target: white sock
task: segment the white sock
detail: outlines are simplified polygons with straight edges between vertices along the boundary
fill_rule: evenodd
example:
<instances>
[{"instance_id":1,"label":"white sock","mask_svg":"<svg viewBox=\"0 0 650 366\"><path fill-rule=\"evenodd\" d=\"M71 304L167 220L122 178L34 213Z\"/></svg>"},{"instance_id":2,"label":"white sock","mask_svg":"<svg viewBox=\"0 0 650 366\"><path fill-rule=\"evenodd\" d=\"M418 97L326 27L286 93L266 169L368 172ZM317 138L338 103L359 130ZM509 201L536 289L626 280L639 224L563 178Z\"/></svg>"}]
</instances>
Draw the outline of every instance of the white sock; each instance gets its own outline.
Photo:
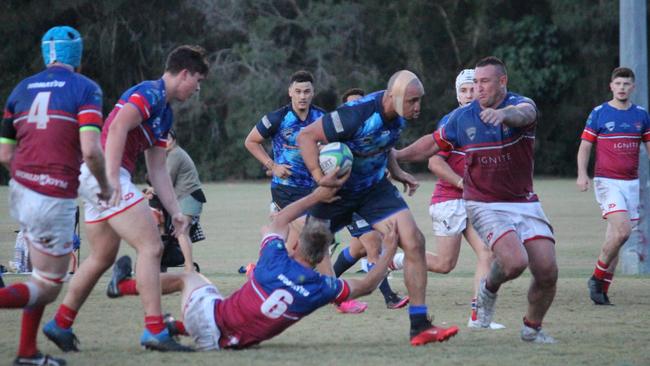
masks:
<instances>
[{"instance_id":1,"label":"white sock","mask_svg":"<svg viewBox=\"0 0 650 366\"><path fill-rule=\"evenodd\" d=\"M404 254L405 253L401 252L400 253L396 253L393 258L392 264L390 269L393 270L402 270L404 267Z\"/></svg>"}]
</instances>

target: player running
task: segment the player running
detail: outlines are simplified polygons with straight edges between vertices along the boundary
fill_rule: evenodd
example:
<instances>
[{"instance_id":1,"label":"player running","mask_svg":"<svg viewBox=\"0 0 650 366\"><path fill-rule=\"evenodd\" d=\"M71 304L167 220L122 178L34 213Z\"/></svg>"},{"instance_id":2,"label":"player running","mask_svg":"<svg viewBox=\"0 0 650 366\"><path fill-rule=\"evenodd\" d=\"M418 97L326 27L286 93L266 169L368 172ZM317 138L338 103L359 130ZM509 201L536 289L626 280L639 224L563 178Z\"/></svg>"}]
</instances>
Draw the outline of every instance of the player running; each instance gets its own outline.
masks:
<instances>
[{"instance_id":1,"label":"player running","mask_svg":"<svg viewBox=\"0 0 650 366\"><path fill-rule=\"evenodd\" d=\"M331 302L337 303L371 293L385 276L389 262L397 247L397 226L392 222L387 223L383 241L384 253L371 271L361 280L354 279L344 280L320 274L313 269L317 263L321 262L333 237L326 223L313 217L307 221L294 248L289 253L286 240L291 222L303 215L305 211L319 202L332 200L337 188L329 188L321 186L306 196L288 205L275 216L269 227L264 228L259 259L251 277L241 288L225 299L208 279L197 273L161 273L162 289L164 293L182 291L181 309L182 321L168 321L169 327L174 333L188 335L193 338L196 348L203 351L227 348L240 349L250 347L277 335L317 309ZM128 278L131 272L129 261L119 260L115 267L109 290L118 289L112 296L131 295L138 292L134 281ZM347 177L337 178L335 171L322 178L330 186L340 186Z\"/></svg>"},{"instance_id":2,"label":"player running","mask_svg":"<svg viewBox=\"0 0 650 366\"><path fill-rule=\"evenodd\" d=\"M100 143L100 134L102 122L102 91L95 82L76 72L80 68L83 46L81 35L73 28L66 26L56 26L47 31L42 38L41 47L46 70L22 80L13 90L6 104L0 132L0 162L11 171L10 192L10 214L19 222L21 231L28 246L33 269L30 280L13 284L0 290L0 308L24 308L18 353L13 365L66 365L65 360L42 354L37 347L37 333L45 306L57 298L68 270L74 232L78 181L81 160L85 160L86 168L98 181L98 192L90 199L107 201L111 197L112 189L105 174L104 161Z\"/></svg>"},{"instance_id":3,"label":"player running","mask_svg":"<svg viewBox=\"0 0 650 366\"><path fill-rule=\"evenodd\" d=\"M457 333L459 327L444 328L433 326L429 318L425 297L427 279L424 236L417 227L414 219L400 193L385 176L387 166L393 179L407 184L411 195L418 186L414 178L400 169L391 157L391 150L399 138L407 120L417 118L420 112L420 103L425 90L416 75L409 71L403 70L394 74L389 80L387 90L373 93L351 104L343 105L318 120L303 130L297 138L305 164L318 184L325 185L318 161L318 143L345 142L355 155L350 178L338 193L341 199L331 203L320 203L309 212L315 218L330 220L331 230L336 232L351 221L353 213L357 213L376 230L385 233L388 222L395 222L399 236L399 243L405 253L405 283L409 293L411 303L409 307L411 344L415 346L447 339Z\"/></svg>"},{"instance_id":4,"label":"player running","mask_svg":"<svg viewBox=\"0 0 650 366\"><path fill-rule=\"evenodd\" d=\"M528 305L520 335L523 341L538 343L555 343L555 339L547 335L542 329L542 321L554 298L558 273L552 229L533 190L533 152L537 114L536 106L531 99L507 91L508 79L505 66L497 57L487 57L476 63L474 79L477 99L453 112L448 122L432 135L424 136L406 148L395 153L398 160L417 161L430 158L440 150L447 151L459 150L465 153L465 169L463 179L463 199L465 199L468 217L483 240L492 250L495 256L488 274L481 282L477 302L477 318L482 328L488 328L492 322L498 290L504 282L517 278L528 266L533 277L528 294Z\"/></svg>"},{"instance_id":5,"label":"player running","mask_svg":"<svg viewBox=\"0 0 650 366\"><path fill-rule=\"evenodd\" d=\"M361 258L362 262L365 258L369 270L371 269L378 260L381 250L381 235L377 232L362 218L358 215L354 213L351 223L346 226L352 238L349 246L342 249L333 266L335 276L339 277L346 271L357 263ZM409 296L401 296L392 290L387 277L379 284L379 289L384 298L387 308L392 309L401 309L409 303ZM347 103L360 99L365 96L365 92L359 88L352 88L345 91L342 96L342 103ZM340 309L347 305L352 305L357 306L356 311L359 312L364 311L367 307L366 303L358 301L359 302L346 302L337 308Z\"/></svg>"},{"instance_id":6,"label":"player running","mask_svg":"<svg viewBox=\"0 0 650 366\"><path fill-rule=\"evenodd\" d=\"M609 87L612 92L612 99L594 108L589 117L582 135L577 157L578 175L576 183L580 191L587 191L589 187L589 179L587 171L592 146L596 144L594 183L594 189L597 201L601 207L602 217L607 220L605 242L602 247L593 274L588 283L591 300L597 305L611 305L608 294L618 260L618 253L629 237L633 228L639 220L639 187L638 170L640 141L646 145L646 150L650 152L650 119L646 110L629 101L635 85L635 75L630 68L620 67L613 70Z\"/></svg>"},{"instance_id":7,"label":"player running","mask_svg":"<svg viewBox=\"0 0 650 366\"><path fill-rule=\"evenodd\" d=\"M161 79L143 82L129 89L122 95L107 119L102 132L102 136L106 157L106 169L109 182L116 187L111 202L117 205L109 210L99 206L92 200L97 190L97 182L88 172L88 168L82 165L80 194L84 198L86 231L90 244L90 254L82 263L73 277L65 297L53 319L44 326L43 332L64 351L78 351L77 339L71 327L79 310L102 274L112 265L118 252L120 240L124 240L137 250L137 281L139 285L145 316L145 329L140 339L140 344L147 349L166 351L186 351L190 349L177 343L170 335L164 325L161 307L159 277L161 256L163 248L159 232L148 205L139 189L130 181L138 156L144 151L148 176L160 200L172 217L177 236L187 230L188 220L179 207L166 166L166 137L172 125L173 117L170 102L187 100L197 91L209 68L202 47L183 45L170 52Z\"/></svg>"},{"instance_id":8,"label":"player running","mask_svg":"<svg viewBox=\"0 0 650 366\"><path fill-rule=\"evenodd\" d=\"M482 328L477 318L476 304L480 281L488 272L493 259L491 251L485 245L468 220L463 197L463 178L465 163L465 152L456 149L451 151L442 151L429 158L428 168L439 178L431 198L429 212L433 222L433 231L436 241L436 253L426 252L427 269L432 272L446 274L455 269L459 256L461 242L463 235L474 251L477 257L477 264L474 279L474 296L471 302L471 313L467 327L472 328ZM474 100L474 69L465 69L458 73L455 84L457 100L461 108ZM403 268L403 254L396 254L392 268L397 269ZM453 112L442 117L437 128L444 126ZM502 324L491 322L488 329L501 329L505 328Z\"/></svg>"}]
</instances>

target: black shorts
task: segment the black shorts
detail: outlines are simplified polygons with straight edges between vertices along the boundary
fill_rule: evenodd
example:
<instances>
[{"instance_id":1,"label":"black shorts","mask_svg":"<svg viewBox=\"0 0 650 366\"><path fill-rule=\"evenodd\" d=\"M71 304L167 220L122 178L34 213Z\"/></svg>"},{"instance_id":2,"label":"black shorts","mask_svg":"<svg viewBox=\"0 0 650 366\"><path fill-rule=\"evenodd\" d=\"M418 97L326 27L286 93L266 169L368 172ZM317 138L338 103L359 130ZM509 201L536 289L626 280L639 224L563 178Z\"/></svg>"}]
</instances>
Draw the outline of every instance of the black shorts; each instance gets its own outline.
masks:
<instances>
[{"instance_id":1,"label":"black shorts","mask_svg":"<svg viewBox=\"0 0 650 366\"><path fill-rule=\"evenodd\" d=\"M290 204L310 194L313 190L313 188L294 187L292 186L281 185L272 185L271 190L272 200L275 205L280 209L284 208Z\"/></svg>"},{"instance_id":2,"label":"black shorts","mask_svg":"<svg viewBox=\"0 0 650 366\"><path fill-rule=\"evenodd\" d=\"M397 188L386 178L385 178L374 185L362 191L355 192L342 190L336 194L342 198L331 203L320 203L311 209L308 215L321 219L329 220L332 232L336 232L352 222L354 212L367 222L370 227L379 222L408 207Z\"/></svg>"},{"instance_id":3,"label":"black shorts","mask_svg":"<svg viewBox=\"0 0 650 366\"><path fill-rule=\"evenodd\" d=\"M352 217L352 221L346 226L351 236L355 238L358 238L367 233L373 231L373 228L368 224L369 223L355 212Z\"/></svg>"}]
</instances>

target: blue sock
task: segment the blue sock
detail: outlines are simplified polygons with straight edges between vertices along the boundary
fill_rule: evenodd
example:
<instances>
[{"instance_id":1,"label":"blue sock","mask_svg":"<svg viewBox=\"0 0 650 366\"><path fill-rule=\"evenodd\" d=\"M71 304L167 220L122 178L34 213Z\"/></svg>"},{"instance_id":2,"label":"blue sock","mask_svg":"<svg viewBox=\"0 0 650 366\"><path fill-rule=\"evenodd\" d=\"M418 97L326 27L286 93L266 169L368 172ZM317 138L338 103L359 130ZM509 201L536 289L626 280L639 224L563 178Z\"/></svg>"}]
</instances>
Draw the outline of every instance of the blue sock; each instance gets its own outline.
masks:
<instances>
[{"instance_id":1,"label":"blue sock","mask_svg":"<svg viewBox=\"0 0 650 366\"><path fill-rule=\"evenodd\" d=\"M342 250L333 266L334 272L336 277L338 277L346 271L356 263L359 259L354 258L350 253L349 247L347 247Z\"/></svg>"},{"instance_id":2,"label":"blue sock","mask_svg":"<svg viewBox=\"0 0 650 366\"><path fill-rule=\"evenodd\" d=\"M426 315L428 311L427 305L409 305L408 312L409 310L409 315L419 315L423 314Z\"/></svg>"}]
</instances>

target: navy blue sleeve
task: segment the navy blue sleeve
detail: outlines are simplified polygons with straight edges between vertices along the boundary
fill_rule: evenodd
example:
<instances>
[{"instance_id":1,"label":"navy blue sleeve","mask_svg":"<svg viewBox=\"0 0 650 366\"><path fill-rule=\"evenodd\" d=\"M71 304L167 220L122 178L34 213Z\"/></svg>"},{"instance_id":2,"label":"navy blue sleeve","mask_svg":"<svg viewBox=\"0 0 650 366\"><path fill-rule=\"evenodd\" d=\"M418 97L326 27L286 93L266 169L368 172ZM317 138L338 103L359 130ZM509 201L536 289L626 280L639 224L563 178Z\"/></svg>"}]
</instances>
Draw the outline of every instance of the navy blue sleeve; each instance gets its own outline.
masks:
<instances>
[{"instance_id":1,"label":"navy blue sleeve","mask_svg":"<svg viewBox=\"0 0 650 366\"><path fill-rule=\"evenodd\" d=\"M282 122L285 113L282 112L285 108L275 111L264 116L261 119L256 125L256 127L261 136L267 139L275 135L279 128Z\"/></svg>"},{"instance_id":2,"label":"navy blue sleeve","mask_svg":"<svg viewBox=\"0 0 650 366\"><path fill-rule=\"evenodd\" d=\"M364 105L342 105L333 112L323 116L323 129L328 142L346 141L352 138L356 132L363 124L368 116L364 107Z\"/></svg>"}]
</instances>

